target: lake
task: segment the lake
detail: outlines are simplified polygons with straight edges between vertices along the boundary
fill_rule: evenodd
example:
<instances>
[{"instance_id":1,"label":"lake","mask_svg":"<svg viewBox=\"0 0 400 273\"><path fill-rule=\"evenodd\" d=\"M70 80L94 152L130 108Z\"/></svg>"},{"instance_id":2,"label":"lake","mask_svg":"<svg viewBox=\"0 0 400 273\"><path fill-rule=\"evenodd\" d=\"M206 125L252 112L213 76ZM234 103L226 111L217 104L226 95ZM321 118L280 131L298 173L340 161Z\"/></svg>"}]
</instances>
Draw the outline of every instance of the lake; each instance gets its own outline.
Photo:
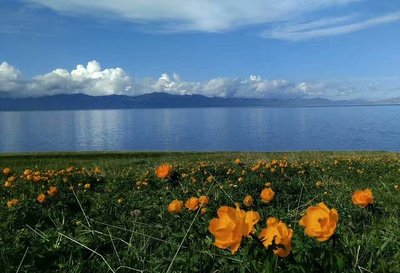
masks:
<instances>
[{"instance_id":1,"label":"lake","mask_svg":"<svg viewBox=\"0 0 400 273\"><path fill-rule=\"evenodd\" d=\"M373 150L400 151L400 106L350 106L346 107L310 107L288 108L245 107L241 108L189 108L155 109L101 110L65 111L0 112L0 152L67 151L125 151L129 150L142 151L188 150L195 151L288 151L311 150Z\"/></svg>"}]
</instances>

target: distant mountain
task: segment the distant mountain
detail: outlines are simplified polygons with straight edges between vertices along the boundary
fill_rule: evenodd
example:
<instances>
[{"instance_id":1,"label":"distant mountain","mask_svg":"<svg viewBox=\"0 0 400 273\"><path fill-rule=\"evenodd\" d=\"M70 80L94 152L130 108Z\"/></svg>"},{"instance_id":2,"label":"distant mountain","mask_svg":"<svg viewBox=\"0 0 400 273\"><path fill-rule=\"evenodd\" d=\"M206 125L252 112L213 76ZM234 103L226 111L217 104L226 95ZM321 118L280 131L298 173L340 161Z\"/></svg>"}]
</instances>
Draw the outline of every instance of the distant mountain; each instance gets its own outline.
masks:
<instances>
[{"instance_id":1,"label":"distant mountain","mask_svg":"<svg viewBox=\"0 0 400 273\"><path fill-rule=\"evenodd\" d=\"M63 110L98 109L118 109L141 108L166 108L189 107L227 107L250 106L269 106L274 107L297 106L324 106L369 104L365 101L333 101L319 98L311 99L260 99L238 98L212 98L200 95L173 95L165 93L150 93L134 97L122 95L98 96L90 96L82 94L60 95L47 96L32 98L0 98L0 111L27 110Z\"/></svg>"},{"instance_id":2,"label":"distant mountain","mask_svg":"<svg viewBox=\"0 0 400 273\"><path fill-rule=\"evenodd\" d=\"M396 97L398 98L394 98L382 100L374 102L376 104L400 104L400 97Z\"/></svg>"}]
</instances>

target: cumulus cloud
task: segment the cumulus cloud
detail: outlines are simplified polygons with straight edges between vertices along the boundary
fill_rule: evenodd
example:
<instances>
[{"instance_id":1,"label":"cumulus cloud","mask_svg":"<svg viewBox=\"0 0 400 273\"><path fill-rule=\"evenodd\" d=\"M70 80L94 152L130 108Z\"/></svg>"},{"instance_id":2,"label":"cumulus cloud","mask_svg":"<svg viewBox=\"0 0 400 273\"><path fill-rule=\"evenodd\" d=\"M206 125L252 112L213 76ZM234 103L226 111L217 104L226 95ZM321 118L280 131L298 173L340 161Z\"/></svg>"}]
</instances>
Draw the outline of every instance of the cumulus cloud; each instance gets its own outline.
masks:
<instances>
[{"instance_id":1,"label":"cumulus cloud","mask_svg":"<svg viewBox=\"0 0 400 273\"><path fill-rule=\"evenodd\" d=\"M220 77L201 82L190 82L182 81L179 76L175 73L170 77L167 73L163 73L158 80L147 79L146 81L135 84L135 92L139 94L150 92L165 92L170 94L187 95L199 94L210 97L237 98L298 98L323 96L325 85L320 82L307 82L295 83L284 80L267 80L257 75L250 75L247 79L235 78L224 78Z\"/></svg>"},{"instance_id":2,"label":"cumulus cloud","mask_svg":"<svg viewBox=\"0 0 400 273\"><path fill-rule=\"evenodd\" d=\"M60 94L67 94L80 93L95 96L101 95L122 94L131 94L133 81L132 78L127 75L122 68L108 68L103 70L97 61L90 61L87 66L79 65L75 69L70 72L65 69L57 69L46 74L37 76L25 81L20 72L12 66L4 62L0 66L0 91L7 92L12 96L20 97L23 96L36 96Z\"/></svg>"},{"instance_id":3,"label":"cumulus cloud","mask_svg":"<svg viewBox=\"0 0 400 273\"><path fill-rule=\"evenodd\" d=\"M10 65L6 62L2 62L0 65L0 94L3 93L10 93L20 89L23 88L23 81L22 76L19 70Z\"/></svg>"},{"instance_id":4,"label":"cumulus cloud","mask_svg":"<svg viewBox=\"0 0 400 273\"><path fill-rule=\"evenodd\" d=\"M218 77L203 81L185 81L176 73L169 74L164 73L158 78L149 78L135 81L120 67L102 69L98 61L90 61L86 66L78 65L71 71L60 68L43 75L39 75L29 79L25 78L19 70L4 61L0 65L0 97L34 97L46 95L65 94L73 94L80 93L95 96L114 95L128 95L132 96L155 92L163 92L178 95L190 95L197 94L212 97L235 98L314 98L319 97L333 99L351 99L363 97L382 96L383 92L376 92L382 89L382 85L377 83L353 83L349 82L345 83L314 81L293 82L285 79L265 79L258 75L251 75L247 78L231 77Z\"/></svg>"},{"instance_id":5,"label":"cumulus cloud","mask_svg":"<svg viewBox=\"0 0 400 273\"><path fill-rule=\"evenodd\" d=\"M53 93L81 93L89 95L95 95L128 94L132 88L132 79L120 68L112 68L101 70L100 64L96 61L89 61L86 67L79 65L75 69L70 72L64 69L57 69L47 74L34 77L32 83L29 83L28 90L32 91L43 90L50 91Z\"/></svg>"},{"instance_id":6,"label":"cumulus cloud","mask_svg":"<svg viewBox=\"0 0 400 273\"><path fill-rule=\"evenodd\" d=\"M150 22L155 24L158 29L162 28L168 31L196 31L217 32L229 30L240 27L292 20L316 11L333 7L338 7L353 2L363 1L361 0L283 0L278 1L274 0L210 0L205 1L193 0L171 0L167 1L163 0L116 0L112 1L104 0L91 1L73 0L64 1L44 0L25 0L33 3L47 7L64 14L74 14L113 18L136 22L141 24Z\"/></svg>"}]
</instances>

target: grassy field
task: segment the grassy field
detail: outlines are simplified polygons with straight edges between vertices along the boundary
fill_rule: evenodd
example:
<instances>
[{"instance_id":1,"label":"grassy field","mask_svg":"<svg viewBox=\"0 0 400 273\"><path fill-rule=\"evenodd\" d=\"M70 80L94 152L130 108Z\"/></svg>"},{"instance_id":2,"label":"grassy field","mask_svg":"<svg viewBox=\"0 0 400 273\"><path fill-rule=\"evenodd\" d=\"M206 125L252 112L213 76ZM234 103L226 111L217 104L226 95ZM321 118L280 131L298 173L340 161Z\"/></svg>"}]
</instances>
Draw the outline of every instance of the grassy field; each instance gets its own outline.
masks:
<instances>
[{"instance_id":1,"label":"grassy field","mask_svg":"<svg viewBox=\"0 0 400 273\"><path fill-rule=\"evenodd\" d=\"M37 154L0 154L1 203L0 214L0 272L362 272L400 272L400 154L372 152L348 153L306 153L59 153ZM215 237L209 230L210 221L217 216L217 210L222 206L234 207L239 204L243 211L258 211L260 221L254 225L255 234L242 238L238 251L233 255L229 249L220 249L214 245ZM338 211L337 226L329 240L321 242L307 235L299 221L308 208L322 202ZM290 255L285 258L275 255L271 248L265 248L258 236L265 226L267 217L276 217L293 230ZM185 202L191 197L207 196L210 202L191 211L185 208L178 214L169 213L167 207L174 198ZM353 192L367 188L372 190L374 202L364 208L354 205L352 199ZM172 165L172 174L166 179L156 177L155 168L164 163ZM271 188L276 194L268 204L261 201L260 193L264 188ZM249 194L254 200L251 206L243 205L243 200Z\"/></svg>"}]
</instances>

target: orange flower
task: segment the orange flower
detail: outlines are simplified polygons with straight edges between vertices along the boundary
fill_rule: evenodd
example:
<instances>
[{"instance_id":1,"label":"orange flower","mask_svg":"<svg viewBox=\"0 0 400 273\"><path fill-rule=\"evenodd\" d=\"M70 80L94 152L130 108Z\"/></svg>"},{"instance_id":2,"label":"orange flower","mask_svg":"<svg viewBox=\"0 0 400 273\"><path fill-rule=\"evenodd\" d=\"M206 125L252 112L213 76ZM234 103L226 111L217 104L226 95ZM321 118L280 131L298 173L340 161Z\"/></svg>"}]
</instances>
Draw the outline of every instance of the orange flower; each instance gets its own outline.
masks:
<instances>
[{"instance_id":1,"label":"orange flower","mask_svg":"<svg viewBox=\"0 0 400 273\"><path fill-rule=\"evenodd\" d=\"M368 188L366 189L357 191L353 193L352 198L353 204L358 206L364 208L369 204L372 204L373 202L373 197L372 190Z\"/></svg>"},{"instance_id":2,"label":"orange flower","mask_svg":"<svg viewBox=\"0 0 400 273\"><path fill-rule=\"evenodd\" d=\"M256 212L250 211L246 212L238 207L234 208L226 206L223 206L218 209L217 213L218 217L211 220L209 226L209 231L215 236L215 240L214 245L222 249L229 248L233 255L239 248L241 243L242 237L247 237L250 233L254 233L254 225L260 220L260 215Z\"/></svg>"},{"instance_id":3,"label":"orange flower","mask_svg":"<svg viewBox=\"0 0 400 273\"><path fill-rule=\"evenodd\" d=\"M54 196L58 193L58 189L54 186L50 186L48 191L47 192L49 196Z\"/></svg>"},{"instance_id":4,"label":"orange flower","mask_svg":"<svg viewBox=\"0 0 400 273\"><path fill-rule=\"evenodd\" d=\"M158 166L155 171L156 176L162 179L166 179L167 178L171 175L172 171L172 166L168 164L163 164L159 166Z\"/></svg>"},{"instance_id":5,"label":"orange flower","mask_svg":"<svg viewBox=\"0 0 400 273\"><path fill-rule=\"evenodd\" d=\"M235 164L240 165L241 164L241 160L238 158L236 159L235 160Z\"/></svg>"},{"instance_id":6,"label":"orange flower","mask_svg":"<svg viewBox=\"0 0 400 273\"><path fill-rule=\"evenodd\" d=\"M41 178L40 176L35 176L37 175L33 176L33 180L34 182L38 182L42 179Z\"/></svg>"},{"instance_id":7,"label":"orange flower","mask_svg":"<svg viewBox=\"0 0 400 273\"><path fill-rule=\"evenodd\" d=\"M14 186L13 185L10 181L6 181L4 185L6 188L10 188Z\"/></svg>"},{"instance_id":8,"label":"orange flower","mask_svg":"<svg viewBox=\"0 0 400 273\"><path fill-rule=\"evenodd\" d=\"M3 174L7 176L7 175L11 174L11 169L7 167L3 169Z\"/></svg>"},{"instance_id":9,"label":"orange flower","mask_svg":"<svg viewBox=\"0 0 400 273\"><path fill-rule=\"evenodd\" d=\"M243 203L246 205L244 206L248 206L248 207L253 205L253 201L254 201L252 197L253 196L248 195L244 198Z\"/></svg>"},{"instance_id":10,"label":"orange flower","mask_svg":"<svg viewBox=\"0 0 400 273\"><path fill-rule=\"evenodd\" d=\"M305 227L305 233L311 237L315 237L319 241L325 241L329 239L333 234L336 228L337 223L338 219L338 214L336 209L330 209L322 202L315 206L311 206L307 208L306 213L299 222L301 226Z\"/></svg>"},{"instance_id":11,"label":"orange flower","mask_svg":"<svg viewBox=\"0 0 400 273\"><path fill-rule=\"evenodd\" d=\"M262 164L257 164L253 166L252 166L251 170L255 172L256 171L260 169L261 165Z\"/></svg>"},{"instance_id":12,"label":"orange flower","mask_svg":"<svg viewBox=\"0 0 400 273\"><path fill-rule=\"evenodd\" d=\"M185 203L185 207L190 210L194 211L197 210L197 209L199 205L199 198L195 197L192 197L188 199Z\"/></svg>"},{"instance_id":13,"label":"orange flower","mask_svg":"<svg viewBox=\"0 0 400 273\"><path fill-rule=\"evenodd\" d=\"M260 233L259 237L266 248L270 247L272 245L276 246L273 250L274 253L279 256L285 258L290 254L291 248L291 240L293 236L293 230L287 227L286 224L274 217L269 217L266 222L267 223L267 227L263 229Z\"/></svg>"},{"instance_id":14,"label":"orange flower","mask_svg":"<svg viewBox=\"0 0 400 273\"><path fill-rule=\"evenodd\" d=\"M37 196L36 200L40 203L41 203L45 202L46 198L45 194L41 193Z\"/></svg>"},{"instance_id":15,"label":"orange flower","mask_svg":"<svg viewBox=\"0 0 400 273\"><path fill-rule=\"evenodd\" d=\"M173 214L177 214L180 213L183 207L183 202L179 200L176 199L172 201L168 206L168 211Z\"/></svg>"},{"instance_id":16,"label":"orange flower","mask_svg":"<svg viewBox=\"0 0 400 273\"><path fill-rule=\"evenodd\" d=\"M17 199L12 199L8 201L7 202L7 207L10 208L18 204L19 204L19 200Z\"/></svg>"},{"instance_id":17,"label":"orange flower","mask_svg":"<svg viewBox=\"0 0 400 273\"><path fill-rule=\"evenodd\" d=\"M32 170L28 169L26 169L23 174L25 175L23 176L27 176L32 174L34 172Z\"/></svg>"},{"instance_id":18,"label":"orange flower","mask_svg":"<svg viewBox=\"0 0 400 273\"><path fill-rule=\"evenodd\" d=\"M203 207L202 209L201 207L201 215L203 215L207 212L207 208Z\"/></svg>"},{"instance_id":19,"label":"orange flower","mask_svg":"<svg viewBox=\"0 0 400 273\"><path fill-rule=\"evenodd\" d=\"M260 195L261 199L262 202L267 203L271 201L274 197L275 196L275 192L270 188L266 188L264 189L263 189Z\"/></svg>"},{"instance_id":20,"label":"orange flower","mask_svg":"<svg viewBox=\"0 0 400 273\"><path fill-rule=\"evenodd\" d=\"M210 199L206 196L201 196L199 199L199 203L204 206L208 204L209 200Z\"/></svg>"}]
</instances>

